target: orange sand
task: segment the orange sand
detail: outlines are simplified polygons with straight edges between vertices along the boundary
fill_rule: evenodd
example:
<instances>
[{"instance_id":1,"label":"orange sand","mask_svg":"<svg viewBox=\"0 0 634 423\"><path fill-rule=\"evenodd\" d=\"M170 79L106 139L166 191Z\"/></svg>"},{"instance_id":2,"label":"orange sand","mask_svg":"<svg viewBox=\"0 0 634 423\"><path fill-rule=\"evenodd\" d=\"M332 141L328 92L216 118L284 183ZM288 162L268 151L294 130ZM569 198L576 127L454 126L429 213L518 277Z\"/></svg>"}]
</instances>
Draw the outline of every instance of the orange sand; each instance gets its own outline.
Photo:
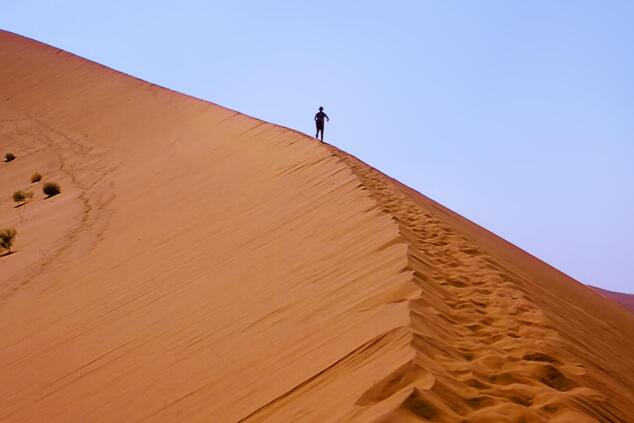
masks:
<instances>
[{"instance_id":1,"label":"orange sand","mask_svg":"<svg viewBox=\"0 0 634 423\"><path fill-rule=\"evenodd\" d=\"M618 303L629 310L634 312L634 294L628 294L611 291L592 286L591 288L593 289L603 296L614 301Z\"/></svg>"},{"instance_id":2,"label":"orange sand","mask_svg":"<svg viewBox=\"0 0 634 423\"><path fill-rule=\"evenodd\" d=\"M62 51L10 33L0 32L0 154L11 150L18 159L0 165L0 227L17 227L16 253L0 258L0 422L245 421L300 422L360 421L525 422L631 421L634 414L634 315L503 240L335 148L315 142L307 136L135 79ZM40 186L28 180L35 171L62 185L61 194L44 200ZM19 188L35 192L33 201L17 210L9 196Z\"/></svg>"}]
</instances>

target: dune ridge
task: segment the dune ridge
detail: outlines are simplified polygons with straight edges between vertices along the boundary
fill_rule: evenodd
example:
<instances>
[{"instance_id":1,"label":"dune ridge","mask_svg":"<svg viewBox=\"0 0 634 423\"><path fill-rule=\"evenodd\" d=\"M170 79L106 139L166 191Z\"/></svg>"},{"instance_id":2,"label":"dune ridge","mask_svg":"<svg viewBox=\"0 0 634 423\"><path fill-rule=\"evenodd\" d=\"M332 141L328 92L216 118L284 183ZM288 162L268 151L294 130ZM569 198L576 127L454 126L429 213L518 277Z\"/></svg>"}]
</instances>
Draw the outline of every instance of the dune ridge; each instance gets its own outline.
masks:
<instances>
[{"instance_id":1,"label":"dune ridge","mask_svg":"<svg viewBox=\"0 0 634 423\"><path fill-rule=\"evenodd\" d=\"M611 400L618 396L623 403L629 403L627 378L619 378L609 386L595 373L597 364L611 365L604 355L608 351L600 350L587 365L593 370L588 373L578 351L597 341L582 334L583 328L560 325L544 307L540 307L526 290L527 284L532 282L519 270L523 264L494 257L494 249L480 239L492 235L454 214L453 222L442 219L444 213L451 212L394 181L351 156L333 149L353 170L383 209L399 223L401 233L409 242L408 256L415 283L423 289L420 297L410 300L411 322L417 361L426 371L422 388L413 382L404 403L389 417L401 421L414 416L443 421L462 421L466 416L472 421L582 421L588 418L603 421L628 420L631 411L614 406ZM564 287L579 297L584 296L595 299L588 288L571 280L563 280ZM622 339L622 351L631 351L633 346L631 337L617 329L611 335ZM585 320L599 332L606 327L591 316L578 313L579 322ZM632 361L621 355L623 373L632 374ZM524 253L522 258L532 263L537 260ZM430 386L428 372L434 375L436 383ZM625 316L616 313L615 324ZM469 232L463 229L465 225L471 226ZM565 304L557 304L558 312Z\"/></svg>"},{"instance_id":2,"label":"dune ridge","mask_svg":"<svg viewBox=\"0 0 634 423\"><path fill-rule=\"evenodd\" d=\"M19 216L8 198L0 200L0 226L15 225L20 234L16 253L0 258L0 337L7 342L0 353L0 421L491 421L628 421L634 413L633 318L630 313L517 248L334 147L319 144L303 134L147 83L46 45L6 32L0 32L0 146L13 149L18 160L3 165L0 175L2 193L25 187L33 170L61 183L63 194L46 200L37 195Z\"/></svg>"},{"instance_id":3,"label":"dune ridge","mask_svg":"<svg viewBox=\"0 0 634 423\"><path fill-rule=\"evenodd\" d=\"M628 294L611 291L592 286L590 287L599 293L599 294L620 304L634 313L634 294Z\"/></svg>"}]
</instances>

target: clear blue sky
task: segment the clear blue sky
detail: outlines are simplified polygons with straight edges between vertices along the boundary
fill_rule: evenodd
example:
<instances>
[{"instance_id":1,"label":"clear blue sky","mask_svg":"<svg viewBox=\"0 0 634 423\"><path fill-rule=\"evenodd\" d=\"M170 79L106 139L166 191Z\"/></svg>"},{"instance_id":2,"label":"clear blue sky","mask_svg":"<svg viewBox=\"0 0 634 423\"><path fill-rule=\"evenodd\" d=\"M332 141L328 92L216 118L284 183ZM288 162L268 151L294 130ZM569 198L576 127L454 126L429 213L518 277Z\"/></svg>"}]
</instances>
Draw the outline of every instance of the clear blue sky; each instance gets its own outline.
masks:
<instances>
[{"instance_id":1,"label":"clear blue sky","mask_svg":"<svg viewBox=\"0 0 634 423\"><path fill-rule=\"evenodd\" d=\"M619 291L634 292L634 1L535 0L531 1L323 1L317 2L279 1L62 1L0 0L0 27L32 37L150 81L274 122L312 134L315 109L322 104L331 118L325 139L513 242L583 282Z\"/></svg>"}]
</instances>

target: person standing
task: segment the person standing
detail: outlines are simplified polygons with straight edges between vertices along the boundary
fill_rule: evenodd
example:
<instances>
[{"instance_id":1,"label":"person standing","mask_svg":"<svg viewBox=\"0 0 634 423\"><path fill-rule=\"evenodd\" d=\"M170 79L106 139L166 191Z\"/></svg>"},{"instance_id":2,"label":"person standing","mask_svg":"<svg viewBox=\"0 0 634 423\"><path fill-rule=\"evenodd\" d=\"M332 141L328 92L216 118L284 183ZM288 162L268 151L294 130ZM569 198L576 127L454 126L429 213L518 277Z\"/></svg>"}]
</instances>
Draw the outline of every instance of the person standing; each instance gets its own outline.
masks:
<instances>
[{"instance_id":1,"label":"person standing","mask_svg":"<svg viewBox=\"0 0 634 423\"><path fill-rule=\"evenodd\" d=\"M316 134L316 138L319 138L320 132L321 134L321 141L323 142L324 131L324 127L325 123L324 119L329 122L329 118L326 113L323 112L324 108L323 107L319 107L319 112L315 115L314 119L316 124L317 133Z\"/></svg>"}]
</instances>

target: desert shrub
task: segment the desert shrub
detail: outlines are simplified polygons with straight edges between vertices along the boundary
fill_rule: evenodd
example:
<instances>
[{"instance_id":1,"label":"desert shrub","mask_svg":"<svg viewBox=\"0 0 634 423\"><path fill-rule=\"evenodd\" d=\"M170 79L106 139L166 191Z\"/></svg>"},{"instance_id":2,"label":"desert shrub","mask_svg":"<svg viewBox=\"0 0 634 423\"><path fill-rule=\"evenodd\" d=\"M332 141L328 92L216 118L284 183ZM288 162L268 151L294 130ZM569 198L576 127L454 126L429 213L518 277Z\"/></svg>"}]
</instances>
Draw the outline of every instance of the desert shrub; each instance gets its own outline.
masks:
<instances>
[{"instance_id":1,"label":"desert shrub","mask_svg":"<svg viewBox=\"0 0 634 423\"><path fill-rule=\"evenodd\" d=\"M58 194L62 191L61 190L58 184L53 182L48 182L43 185L43 193L50 197Z\"/></svg>"},{"instance_id":2,"label":"desert shrub","mask_svg":"<svg viewBox=\"0 0 634 423\"><path fill-rule=\"evenodd\" d=\"M21 202L25 202L29 199L33 197L33 193L31 192L27 192L19 190L13 193L13 199L14 201L19 203Z\"/></svg>"},{"instance_id":3,"label":"desert shrub","mask_svg":"<svg viewBox=\"0 0 634 423\"><path fill-rule=\"evenodd\" d=\"M34 183L41 181L42 177L42 175L40 173L36 172L31 177L31 182Z\"/></svg>"},{"instance_id":4,"label":"desert shrub","mask_svg":"<svg viewBox=\"0 0 634 423\"><path fill-rule=\"evenodd\" d=\"M12 228L4 229L0 230L0 250L7 250L11 254L11 248L18 232Z\"/></svg>"},{"instance_id":5,"label":"desert shrub","mask_svg":"<svg viewBox=\"0 0 634 423\"><path fill-rule=\"evenodd\" d=\"M13 153L9 152L5 154L5 162L9 162L14 160L16 157Z\"/></svg>"}]
</instances>

